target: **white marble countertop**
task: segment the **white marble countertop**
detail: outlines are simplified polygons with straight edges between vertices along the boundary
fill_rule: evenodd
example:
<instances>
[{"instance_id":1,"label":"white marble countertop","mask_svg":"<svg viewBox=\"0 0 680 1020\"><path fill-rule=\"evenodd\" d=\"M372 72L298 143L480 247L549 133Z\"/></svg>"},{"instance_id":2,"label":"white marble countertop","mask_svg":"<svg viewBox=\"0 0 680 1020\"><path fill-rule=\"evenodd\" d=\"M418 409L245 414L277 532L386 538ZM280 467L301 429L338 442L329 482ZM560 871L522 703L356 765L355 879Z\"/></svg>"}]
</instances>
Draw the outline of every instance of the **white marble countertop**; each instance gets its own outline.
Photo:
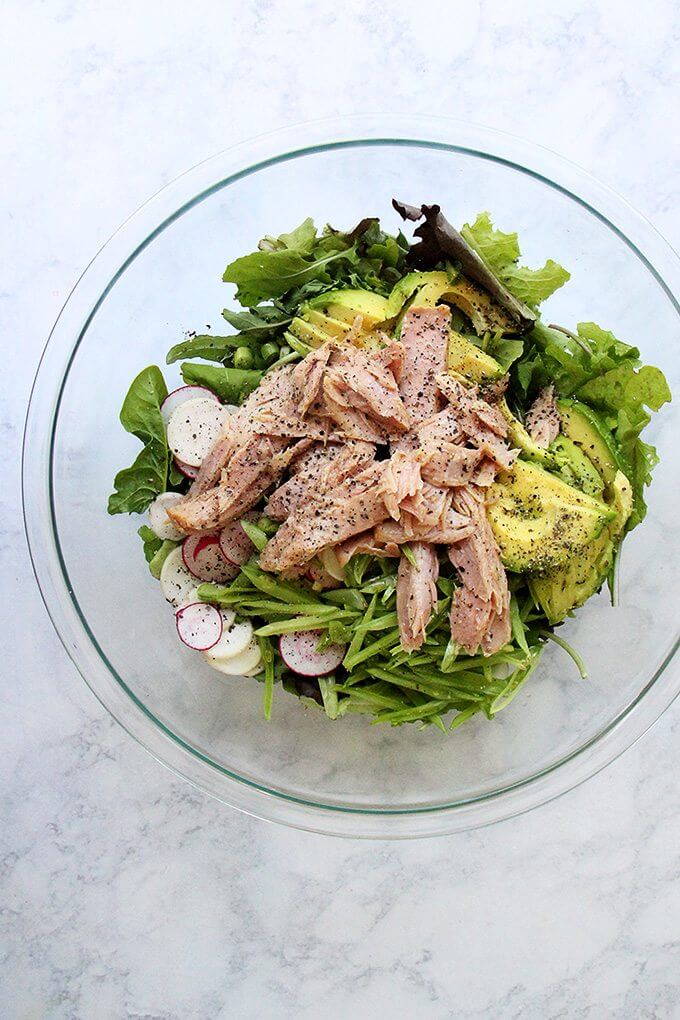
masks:
<instances>
[{"instance_id":1,"label":"white marble countertop","mask_svg":"<svg viewBox=\"0 0 680 1020\"><path fill-rule=\"evenodd\" d=\"M0 1015L4 1018L315 1018L319 1017L660 1018L680 1017L680 754L680 708L677 704L619 761L571 795L518 819L465 835L405 844L343 842L266 825L212 802L166 772L112 722L78 676L51 629L32 578L21 529L18 490L20 436L27 397L41 346L63 301L85 263L131 210L182 170L236 140L295 121L363 109L446 114L499 126L559 150L623 193L676 244L680 235L678 131L680 25L675 0L607 0L423 2L263 0L84 4L74 0L6 0L0 65L2 162L2 329L0 546L3 560L0 868Z\"/></svg>"}]
</instances>

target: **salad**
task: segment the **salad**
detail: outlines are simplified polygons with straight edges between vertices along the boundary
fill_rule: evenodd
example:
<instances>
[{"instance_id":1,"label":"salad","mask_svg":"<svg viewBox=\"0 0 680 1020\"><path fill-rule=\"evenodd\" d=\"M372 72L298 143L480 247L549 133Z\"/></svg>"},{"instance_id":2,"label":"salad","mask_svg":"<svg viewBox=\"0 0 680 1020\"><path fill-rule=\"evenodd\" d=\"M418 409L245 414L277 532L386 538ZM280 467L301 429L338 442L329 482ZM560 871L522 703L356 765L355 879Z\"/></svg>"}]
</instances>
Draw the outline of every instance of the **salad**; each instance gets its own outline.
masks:
<instances>
[{"instance_id":1,"label":"salad","mask_svg":"<svg viewBox=\"0 0 680 1020\"><path fill-rule=\"evenodd\" d=\"M368 714L374 723L434 725L446 733L480 712L490 719L510 703L537 665L545 642L554 641L570 654L583 677L585 664L560 634L559 625L607 583L615 604L620 547L626 535L643 520L656 451L640 437L651 414L672 398L661 370L641 364L639 351L591 321L572 328L542 321L538 308L570 275L551 259L535 270L522 265L517 235L495 229L487 212L456 230L436 205L409 206L394 200L396 214L415 225L413 242L368 216L350 231L316 227L310 218L289 233L262 238L256 250L227 265L223 280L235 286L239 310L225 309L226 335L189 334L167 353L167 365L178 365L184 384L170 391L159 366L148 366L133 380L119 416L124 427L144 444L133 464L116 475L108 513L149 514L139 531L149 569L174 611L178 638L227 677L251 677L263 684L264 716L270 718L276 685L336 719L351 713Z\"/></svg>"}]
</instances>

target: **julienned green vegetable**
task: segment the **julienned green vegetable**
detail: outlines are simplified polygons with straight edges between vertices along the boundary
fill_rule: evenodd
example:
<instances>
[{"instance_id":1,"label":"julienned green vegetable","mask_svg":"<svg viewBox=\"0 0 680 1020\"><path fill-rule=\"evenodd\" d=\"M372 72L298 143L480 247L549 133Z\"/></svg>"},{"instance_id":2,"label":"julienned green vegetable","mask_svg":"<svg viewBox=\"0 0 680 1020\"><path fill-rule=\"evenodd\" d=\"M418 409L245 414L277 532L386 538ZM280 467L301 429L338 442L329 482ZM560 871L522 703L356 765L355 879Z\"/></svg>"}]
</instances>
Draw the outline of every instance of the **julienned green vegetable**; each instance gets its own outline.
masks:
<instances>
[{"instance_id":1,"label":"julienned green vegetable","mask_svg":"<svg viewBox=\"0 0 680 1020\"><path fill-rule=\"evenodd\" d=\"M521 266L518 234L496 230L486 212L456 231L434 206L413 207L394 203L403 218L419 221L417 245L383 232L377 219L368 217L347 233L328 226L319 233L309 218L291 232L263 238L257 251L232 261L223 274L243 308L222 312L234 335L192 335L169 349L167 364L178 362L184 384L206 387L227 404L240 404L259 384L266 372L301 358L325 341L371 343L374 329L397 333L405 307L447 302L453 307L448 371L484 391L508 375L507 393L498 405L507 419L511 442L521 452L514 471L497 478L490 519L510 581L512 641L492 656L462 654L452 640L446 616L459 581L454 567L442 556L437 605L423 647L410 654L401 648L396 603L397 561L355 555L344 568L344 582L326 591L309 579L285 580L260 570L257 556L279 525L262 515L241 522L255 552L230 584L201 584L198 597L252 621L262 666L264 716L270 719L276 683L334 719L357 712L394 725L413 722L448 732L481 712L490 719L510 703L536 667L545 642L552 639L573 658L582 677L586 666L554 627L614 576L621 540L645 517L645 491L658 455L640 436L651 415L672 397L661 370L641 363L639 351L592 322L580 322L574 331L542 322L537 307L569 279L569 272L549 258L538 270ZM144 444L135 462L116 476L108 512L143 512L156 495L171 487L186 492L192 471L171 458L160 408L168 390L158 367L150 366L134 379L121 410L121 424ZM344 645L342 664L333 674L310 679L292 674L279 654L279 635L319 630L319 646ZM522 421L535 393L551 383L556 391L563 432L547 450L536 445ZM138 529L151 574L156 577L175 546L144 526ZM536 520L533 493L537 486L547 501L549 510ZM407 560L418 565L408 544L401 548Z\"/></svg>"}]
</instances>

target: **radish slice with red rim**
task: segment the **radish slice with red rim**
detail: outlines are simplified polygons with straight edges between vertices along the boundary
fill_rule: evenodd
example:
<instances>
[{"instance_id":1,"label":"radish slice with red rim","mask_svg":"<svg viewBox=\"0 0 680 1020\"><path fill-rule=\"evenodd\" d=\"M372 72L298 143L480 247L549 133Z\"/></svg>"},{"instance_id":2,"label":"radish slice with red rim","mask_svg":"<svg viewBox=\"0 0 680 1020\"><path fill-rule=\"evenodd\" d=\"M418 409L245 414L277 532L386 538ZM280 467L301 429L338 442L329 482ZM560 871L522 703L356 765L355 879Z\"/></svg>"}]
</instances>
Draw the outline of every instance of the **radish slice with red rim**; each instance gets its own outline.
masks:
<instances>
[{"instance_id":1,"label":"radish slice with red rim","mask_svg":"<svg viewBox=\"0 0 680 1020\"><path fill-rule=\"evenodd\" d=\"M239 567L227 561L222 554L218 536L214 534L188 536L182 546L182 557L186 567L194 577L208 583L225 583L235 578L239 572Z\"/></svg>"},{"instance_id":2,"label":"radish slice with red rim","mask_svg":"<svg viewBox=\"0 0 680 1020\"><path fill-rule=\"evenodd\" d=\"M206 387L193 385L186 385L175 389L169 393L160 405L160 409L162 417L166 425L172 412L178 407L189 400L200 398L212 399L218 403L220 403L218 396L211 390Z\"/></svg>"},{"instance_id":3,"label":"radish slice with red rim","mask_svg":"<svg viewBox=\"0 0 680 1020\"><path fill-rule=\"evenodd\" d=\"M185 463L176 457L172 458L176 466L181 473L192 480L198 476L199 468Z\"/></svg>"},{"instance_id":4,"label":"radish slice with red rim","mask_svg":"<svg viewBox=\"0 0 680 1020\"><path fill-rule=\"evenodd\" d=\"M228 417L221 404L213 399L203 397L183 402L172 411L168 420L166 429L168 446L173 455L188 465L199 467L222 432L225 421Z\"/></svg>"},{"instance_id":5,"label":"radish slice with red rim","mask_svg":"<svg viewBox=\"0 0 680 1020\"><path fill-rule=\"evenodd\" d=\"M322 651L318 651L317 647L324 634L322 630L291 632L280 636L279 643L279 650L282 658L287 667L297 674L304 676L323 676L333 672L341 664L345 654L346 646L338 644L330 644Z\"/></svg>"},{"instance_id":6,"label":"radish slice with red rim","mask_svg":"<svg viewBox=\"0 0 680 1020\"><path fill-rule=\"evenodd\" d=\"M251 540L242 528L240 521L232 521L222 529L219 535L220 548L226 560L236 565L242 565L246 563L255 548ZM255 512L244 513L243 519L254 522L261 516Z\"/></svg>"},{"instance_id":7,"label":"radish slice with red rim","mask_svg":"<svg viewBox=\"0 0 680 1020\"><path fill-rule=\"evenodd\" d=\"M175 615L177 630L179 636L183 643L194 650L205 651L215 646L221 638L223 629L223 621L219 610L213 606L200 602L194 602L180 608Z\"/></svg>"}]
</instances>

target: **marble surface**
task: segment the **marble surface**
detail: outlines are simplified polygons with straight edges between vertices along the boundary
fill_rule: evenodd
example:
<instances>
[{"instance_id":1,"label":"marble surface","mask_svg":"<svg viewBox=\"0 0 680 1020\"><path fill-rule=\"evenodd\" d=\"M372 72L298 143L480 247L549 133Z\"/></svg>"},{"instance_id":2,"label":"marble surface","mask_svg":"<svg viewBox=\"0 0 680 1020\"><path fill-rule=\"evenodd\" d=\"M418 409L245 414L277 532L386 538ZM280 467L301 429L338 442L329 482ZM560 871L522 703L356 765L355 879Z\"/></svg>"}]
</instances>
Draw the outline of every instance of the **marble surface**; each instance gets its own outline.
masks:
<instances>
[{"instance_id":1,"label":"marble surface","mask_svg":"<svg viewBox=\"0 0 680 1020\"><path fill-rule=\"evenodd\" d=\"M677 704L618 762L572 794L521 818L465 835L405 844L339 841L270 826L213 803L167 772L113 724L79 678L50 627L33 582L20 524L18 484L21 425L36 361L52 322L82 267L127 214L180 171L236 140L298 120L361 110L443 113L498 126L557 149L621 191L675 243L680 235L678 132L680 22L675 0L652 0L643 10L632 0L400 2L264 0L131 3L5 0L0 75L2 322L0 549L2 557L0 731L0 1015L4 1018L343 1018L349 1016L429 1018L670 1018L680 1016L680 802Z\"/></svg>"}]
</instances>

